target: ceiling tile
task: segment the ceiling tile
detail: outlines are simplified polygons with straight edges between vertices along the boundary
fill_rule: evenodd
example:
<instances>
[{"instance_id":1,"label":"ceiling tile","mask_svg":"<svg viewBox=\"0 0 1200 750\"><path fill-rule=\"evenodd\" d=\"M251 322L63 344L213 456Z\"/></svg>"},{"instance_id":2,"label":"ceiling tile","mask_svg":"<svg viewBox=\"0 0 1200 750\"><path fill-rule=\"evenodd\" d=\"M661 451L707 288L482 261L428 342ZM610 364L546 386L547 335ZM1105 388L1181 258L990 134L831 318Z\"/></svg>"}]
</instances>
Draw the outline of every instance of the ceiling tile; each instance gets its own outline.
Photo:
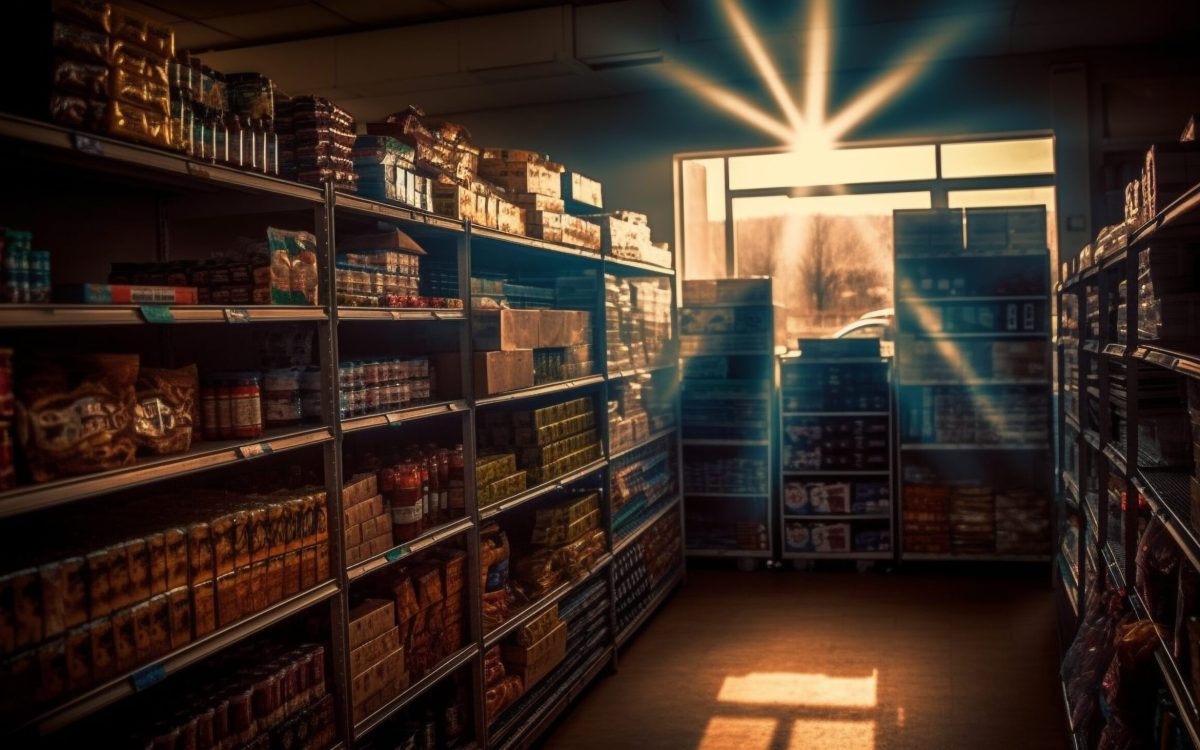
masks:
<instances>
[{"instance_id":1,"label":"ceiling tile","mask_svg":"<svg viewBox=\"0 0 1200 750\"><path fill-rule=\"evenodd\" d=\"M451 10L448 6L435 0L408 0L402 3L390 3L377 0L321 0L318 4L356 23L363 24L379 25L391 23L415 23L434 18L446 16Z\"/></svg>"},{"instance_id":2,"label":"ceiling tile","mask_svg":"<svg viewBox=\"0 0 1200 750\"><path fill-rule=\"evenodd\" d=\"M144 0L146 4L182 18L197 20L281 8L298 4L297 0L206 0L202 3L191 0Z\"/></svg>"},{"instance_id":3,"label":"ceiling tile","mask_svg":"<svg viewBox=\"0 0 1200 750\"><path fill-rule=\"evenodd\" d=\"M351 26L345 19L315 4L306 4L287 8L266 10L207 19L205 23L228 34L249 40L267 40L300 34L317 35L345 30Z\"/></svg>"},{"instance_id":4,"label":"ceiling tile","mask_svg":"<svg viewBox=\"0 0 1200 750\"><path fill-rule=\"evenodd\" d=\"M226 45L237 42L237 38L216 30L197 22L186 21L173 24L177 50L187 50L198 52L216 46Z\"/></svg>"},{"instance_id":5,"label":"ceiling tile","mask_svg":"<svg viewBox=\"0 0 1200 750\"><path fill-rule=\"evenodd\" d=\"M152 19L166 23L174 23L183 19L175 14L161 9L155 4L136 2L132 0L122 0L121 5L122 7L146 16Z\"/></svg>"}]
</instances>

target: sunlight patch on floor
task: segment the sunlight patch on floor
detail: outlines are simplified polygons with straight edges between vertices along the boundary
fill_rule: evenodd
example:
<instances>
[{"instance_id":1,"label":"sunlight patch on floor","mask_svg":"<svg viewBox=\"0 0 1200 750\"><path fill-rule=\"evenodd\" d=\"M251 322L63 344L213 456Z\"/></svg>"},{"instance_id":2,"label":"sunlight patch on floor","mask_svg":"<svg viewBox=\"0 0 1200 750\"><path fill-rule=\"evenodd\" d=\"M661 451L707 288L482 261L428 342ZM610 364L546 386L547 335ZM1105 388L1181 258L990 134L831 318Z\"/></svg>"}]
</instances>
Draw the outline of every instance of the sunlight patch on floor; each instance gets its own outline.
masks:
<instances>
[{"instance_id":1,"label":"sunlight patch on floor","mask_svg":"<svg viewBox=\"0 0 1200 750\"><path fill-rule=\"evenodd\" d=\"M745 676L730 676L725 679L718 695L718 701L727 703L819 707L856 708L872 708L876 706L878 670L873 670L869 677L833 677L823 674L813 674L782 672L778 673L751 673Z\"/></svg>"}]
</instances>

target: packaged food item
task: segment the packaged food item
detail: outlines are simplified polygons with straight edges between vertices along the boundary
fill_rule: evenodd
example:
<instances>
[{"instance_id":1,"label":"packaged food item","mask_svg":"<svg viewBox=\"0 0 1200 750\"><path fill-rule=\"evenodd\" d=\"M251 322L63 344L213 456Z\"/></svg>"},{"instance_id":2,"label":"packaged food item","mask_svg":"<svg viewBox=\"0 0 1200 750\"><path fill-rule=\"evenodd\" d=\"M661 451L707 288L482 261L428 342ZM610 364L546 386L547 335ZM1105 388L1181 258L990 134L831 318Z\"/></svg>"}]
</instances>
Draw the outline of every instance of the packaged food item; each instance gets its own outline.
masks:
<instances>
[{"instance_id":1,"label":"packaged food item","mask_svg":"<svg viewBox=\"0 0 1200 750\"><path fill-rule=\"evenodd\" d=\"M146 144L168 148L173 146L169 113L145 108L118 101L110 101L107 108L107 132L112 135Z\"/></svg>"},{"instance_id":2,"label":"packaged food item","mask_svg":"<svg viewBox=\"0 0 1200 750\"><path fill-rule=\"evenodd\" d=\"M315 236L308 232L283 230L271 227L268 231L268 242L271 259L270 265L271 277L271 301L276 304L315 305L319 304L318 295L317 245Z\"/></svg>"},{"instance_id":3,"label":"packaged food item","mask_svg":"<svg viewBox=\"0 0 1200 750\"><path fill-rule=\"evenodd\" d=\"M197 399L198 383L197 369L194 365L174 370L151 368L142 368L138 375L135 435L138 446L153 454L166 454L184 452L190 448L198 407Z\"/></svg>"},{"instance_id":4,"label":"packaged food item","mask_svg":"<svg viewBox=\"0 0 1200 750\"><path fill-rule=\"evenodd\" d=\"M79 355L36 358L19 386L18 435L34 481L46 481L59 476L89 473L117 468L133 463L136 455L134 426L137 400L135 388L139 361L137 355Z\"/></svg>"}]
</instances>

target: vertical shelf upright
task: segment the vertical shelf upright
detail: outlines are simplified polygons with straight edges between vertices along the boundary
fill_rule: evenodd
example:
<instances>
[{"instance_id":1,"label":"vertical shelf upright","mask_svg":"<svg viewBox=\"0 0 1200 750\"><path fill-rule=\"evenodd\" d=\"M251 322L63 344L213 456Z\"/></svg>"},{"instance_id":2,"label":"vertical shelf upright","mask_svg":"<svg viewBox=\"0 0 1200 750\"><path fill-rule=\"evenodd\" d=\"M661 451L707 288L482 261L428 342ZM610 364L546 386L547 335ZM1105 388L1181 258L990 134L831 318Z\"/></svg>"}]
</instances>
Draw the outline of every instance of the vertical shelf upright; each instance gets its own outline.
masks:
<instances>
[{"instance_id":1,"label":"vertical shelf upright","mask_svg":"<svg viewBox=\"0 0 1200 750\"><path fill-rule=\"evenodd\" d=\"M823 342L801 340L801 352L781 357L779 454L780 472L781 558L799 561L828 560L892 560L894 553L893 475L893 405L890 359L881 356L825 357L816 349ZM863 344L878 351L878 341L853 342L851 346Z\"/></svg>"},{"instance_id":2,"label":"vertical shelf upright","mask_svg":"<svg viewBox=\"0 0 1200 750\"><path fill-rule=\"evenodd\" d=\"M1035 206L1004 209L968 209L964 246L962 210L895 211L897 364L901 530L901 560L1049 561L1052 464L1050 397L1051 378L1049 266L1044 208Z\"/></svg>"},{"instance_id":3,"label":"vertical shelf upright","mask_svg":"<svg viewBox=\"0 0 1200 750\"><path fill-rule=\"evenodd\" d=\"M783 339L784 314L774 304L772 279L687 280L683 285L683 304L680 314L680 353L683 367L680 406L682 414L681 438L687 555L691 557L772 558L776 555L773 464L777 441L776 416L777 351Z\"/></svg>"}]
</instances>

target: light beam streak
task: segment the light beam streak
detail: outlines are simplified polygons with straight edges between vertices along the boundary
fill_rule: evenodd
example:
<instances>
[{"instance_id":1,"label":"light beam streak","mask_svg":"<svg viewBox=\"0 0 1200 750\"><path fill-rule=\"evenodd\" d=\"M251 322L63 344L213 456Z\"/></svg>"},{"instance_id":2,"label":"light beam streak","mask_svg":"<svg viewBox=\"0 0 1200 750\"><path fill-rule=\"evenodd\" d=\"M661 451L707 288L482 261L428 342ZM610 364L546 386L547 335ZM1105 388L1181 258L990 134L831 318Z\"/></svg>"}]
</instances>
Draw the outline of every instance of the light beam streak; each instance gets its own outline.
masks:
<instances>
[{"instance_id":1,"label":"light beam streak","mask_svg":"<svg viewBox=\"0 0 1200 750\"><path fill-rule=\"evenodd\" d=\"M758 34L745 15L736 0L722 0L722 6L734 28L738 39L756 67L761 77L783 112L794 132L802 132L805 128L804 120L783 82L778 70L763 46Z\"/></svg>"},{"instance_id":2,"label":"light beam streak","mask_svg":"<svg viewBox=\"0 0 1200 750\"><path fill-rule=\"evenodd\" d=\"M807 45L805 112L810 130L819 131L824 127L824 120L826 112L831 32L829 26L830 21L828 5L828 0L812 0L812 10L809 21Z\"/></svg>"},{"instance_id":3,"label":"light beam streak","mask_svg":"<svg viewBox=\"0 0 1200 750\"><path fill-rule=\"evenodd\" d=\"M776 137L785 142L792 142L795 131L783 123L769 116L742 98L691 71L681 67L667 68L664 73L682 85L691 89L714 105L720 108L769 135Z\"/></svg>"}]
</instances>

